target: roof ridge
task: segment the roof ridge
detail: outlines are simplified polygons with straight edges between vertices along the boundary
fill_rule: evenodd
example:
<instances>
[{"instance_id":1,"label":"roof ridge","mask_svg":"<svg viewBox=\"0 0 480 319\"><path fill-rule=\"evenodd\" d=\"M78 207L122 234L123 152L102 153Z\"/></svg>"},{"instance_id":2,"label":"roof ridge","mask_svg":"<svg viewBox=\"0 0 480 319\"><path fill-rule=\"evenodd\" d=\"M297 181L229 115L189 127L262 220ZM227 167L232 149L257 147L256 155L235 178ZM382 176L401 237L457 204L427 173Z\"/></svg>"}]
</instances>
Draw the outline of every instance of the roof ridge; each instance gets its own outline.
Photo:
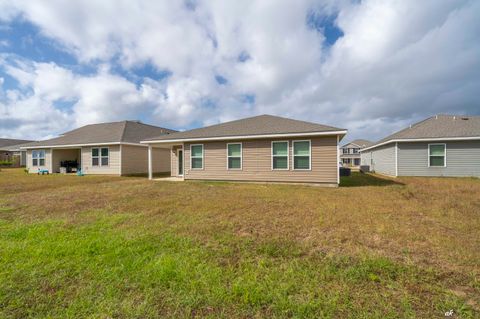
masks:
<instances>
[{"instance_id":1,"label":"roof ridge","mask_svg":"<svg viewBox=\"0 0 480 319\"><path fill-rule=\"evenodd\" d=\"M126 120L124 121L123 122L124 126L123 127L122 133L120 137L120 142L123 142L127 126L128 121Z\"/></svg>"},{"instance_id":2,"label":"roof ridge","mask_svg":"<svg viewBox=\"0 0 480 319\"><path fill-rule=\"evenodd\" d=\"M185 131L190 131L200 129L210 128L214 126L221 125L230 124L241 121L250 120L255 118L264 117L269 117L278 118L286 120L293 121L302 122L311 125L320 125L334 129L339 130L344 130L344 129L322 124L295 119L283 117L281 116L269 114L259 114L261 115L249 116L251 117L242 118L225 122L223 122L206 126L201 127L192 129Z\"/></svg>"},{"instance_id":3,"label":"roof ridge","mask_svg":"<svg viewBox=\"0 0 480 319\"><path fill-rule=\"evenodd\" d=\"M375 142L373 146L381 142L387 141L391 139L391 137L395 135L405 131L410 130L415 127L416 129L419 125L423 124L428 121L435 118L437 116L435 115L434 115L427 118L412 124L411 124L405 128L402 129L395 132L394 132L386 137Z\"/></svg>"},{"instance_id":4,"label":"roof ridge","mask_svg":"<svg viewBox=\"0 0 480 319\"><path fill-rule=\"evenodd\" d=\"M144 123L140 121L130 120L126 120L126 122L134 123L137 124L151 127L159 129L167 130L175 132L177 132L177 130L172 129L161 126L154 125L152 124Z\"/></svg>"}]
</instances>

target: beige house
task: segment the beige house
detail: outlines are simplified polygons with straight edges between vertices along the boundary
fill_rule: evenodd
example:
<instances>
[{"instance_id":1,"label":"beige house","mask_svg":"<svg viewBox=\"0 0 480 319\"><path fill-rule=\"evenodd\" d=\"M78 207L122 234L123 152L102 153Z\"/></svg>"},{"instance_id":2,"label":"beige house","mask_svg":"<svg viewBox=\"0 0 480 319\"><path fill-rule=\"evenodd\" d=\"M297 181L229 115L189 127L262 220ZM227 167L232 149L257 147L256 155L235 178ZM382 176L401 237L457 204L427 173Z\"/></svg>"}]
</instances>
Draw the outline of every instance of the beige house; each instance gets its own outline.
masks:
<instances>
[{"instance_id":1,"label":"beige house","mask_svg":"<svg viewBox=\"0 0 480 319\"><path fill-rule=\"evenodd\" d=\"M340 147L340 158L341 162L344 167L356 167L360 166L361 161L360 150L367 147L373 145L373 142L363 139L357 139L353 141Z\"/></svg>"},{"instance_id":2,"label":"beige house","mask_svg":"<svg viewBox=\"0 0 480 319\"><path fill-rule=\"evenodd\" d=\"M339 142L346 134L346 130L324 125L267 115L253 117L187 131L174 133L144 140L141 144L147 144L151 155L149 163L154 164L153 155L159 149L167 149L171 158L171 172L172 176L190 180L198 179L207 180L254 181L313 183L336 186L339 182L339 151L338 146ZM153 166L148 175L152 178Z\"/></svg>"},{"instance_id":3,"label":"beige house","mask_svg":"<svg viewBox=\"0 0 480 319\"><path fill-rule=\"evenodd\" d=\"M26 152L21 150L20 151L20 147L27 143L30 143L34 141L26 140L11 139L5 138L0 138L0 162L4 162L4 161L12 163L11 167L20 167L26 165Z\"/></svg>"},{"instance_id":4,"label":"beige house","mask_svg":"<svg viewBox=\"0 0 480 319\"><path fill-rule=\"evenodd\" d=\"M176 131L141 123L137 121L123 121L118 122L95 124L84 126L66 133L56 138L27 144L20 148L27 153L26 166L30 173L38 173L41 169L53 173L67 173L81 170L83 174L99 174L122 175L144 174L148 173L148 146L139 142L150 137L167 135ZM151 155L152 160L151 173L163 173L170 172L170 154L168 150L157 148Z\"/></svg>"}]
</instances>

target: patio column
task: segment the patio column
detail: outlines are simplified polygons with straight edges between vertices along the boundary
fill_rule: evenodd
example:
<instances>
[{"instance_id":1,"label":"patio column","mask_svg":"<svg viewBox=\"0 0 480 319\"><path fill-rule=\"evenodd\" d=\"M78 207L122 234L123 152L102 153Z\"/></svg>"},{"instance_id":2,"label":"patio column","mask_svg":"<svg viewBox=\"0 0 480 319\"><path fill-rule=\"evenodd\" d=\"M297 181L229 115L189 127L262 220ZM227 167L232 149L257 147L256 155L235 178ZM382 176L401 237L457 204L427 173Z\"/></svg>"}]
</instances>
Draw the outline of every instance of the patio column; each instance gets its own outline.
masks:
<instances>
[{"instance_id":1,"label":"patio column","mask_svg":"<svg viewBox=\"0 0 480 319\"><path fill-rule=\"evenodd\" d=\"M153 176L152 163L152 147L150 144L148 147L148 176L149 180L152 180Z\"/></svg>"}]
</instances>

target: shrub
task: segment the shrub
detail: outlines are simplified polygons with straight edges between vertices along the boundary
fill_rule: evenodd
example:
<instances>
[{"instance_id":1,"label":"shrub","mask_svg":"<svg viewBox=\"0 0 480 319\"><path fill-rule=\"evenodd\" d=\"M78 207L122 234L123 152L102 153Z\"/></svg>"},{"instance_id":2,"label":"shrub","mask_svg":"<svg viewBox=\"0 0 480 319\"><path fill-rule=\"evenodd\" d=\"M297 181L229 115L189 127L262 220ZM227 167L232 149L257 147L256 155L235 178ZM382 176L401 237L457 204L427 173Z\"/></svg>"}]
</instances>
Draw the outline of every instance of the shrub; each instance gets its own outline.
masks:
<instances>
[{"instance_id":1,"label":"shrub","mask_svg":"<svg viewBox=\"0 0 480 319\"><path fill-rule=\"evenodd\" d=\"M13 162L12 161L4 160L5 161L0 161L0 166L12 166L13 164Z\"/></svg>"}]
</instances>

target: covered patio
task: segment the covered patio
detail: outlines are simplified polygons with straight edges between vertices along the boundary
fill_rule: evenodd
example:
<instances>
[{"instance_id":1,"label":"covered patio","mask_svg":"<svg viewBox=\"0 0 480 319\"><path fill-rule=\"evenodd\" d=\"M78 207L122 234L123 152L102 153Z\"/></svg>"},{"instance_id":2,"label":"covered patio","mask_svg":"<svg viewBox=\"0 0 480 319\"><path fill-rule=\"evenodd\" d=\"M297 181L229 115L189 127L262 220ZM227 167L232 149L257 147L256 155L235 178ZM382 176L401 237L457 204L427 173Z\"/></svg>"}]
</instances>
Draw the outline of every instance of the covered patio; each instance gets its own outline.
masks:
<instances>
[{"instance_id":1,"label":"covered patio","mask_svg":"<svg viewBox=\"0 0 480 319\"><path fill-rule=\"evenodd\" d=\"M52 173L76 173L81 167L81 148L52 148Z\"/></svg>"},{"instance_id":2,"label":"covered patio","mask_svg":"<svg viewBox=\"0 0 480 319\"><path fill-rule=\"evenodd\" d=\"M164 150L166 149L170 151L170 162L171 178L176 180L183 180L184 162L183 148L183 144L175 143L165 143L161 144L148 144L148 178L152 181L155 166L158 159L155 155L157 150L163 149ZM166 177L160 179L162 180L166 180Z\"/></svg>"}]
</instances>

